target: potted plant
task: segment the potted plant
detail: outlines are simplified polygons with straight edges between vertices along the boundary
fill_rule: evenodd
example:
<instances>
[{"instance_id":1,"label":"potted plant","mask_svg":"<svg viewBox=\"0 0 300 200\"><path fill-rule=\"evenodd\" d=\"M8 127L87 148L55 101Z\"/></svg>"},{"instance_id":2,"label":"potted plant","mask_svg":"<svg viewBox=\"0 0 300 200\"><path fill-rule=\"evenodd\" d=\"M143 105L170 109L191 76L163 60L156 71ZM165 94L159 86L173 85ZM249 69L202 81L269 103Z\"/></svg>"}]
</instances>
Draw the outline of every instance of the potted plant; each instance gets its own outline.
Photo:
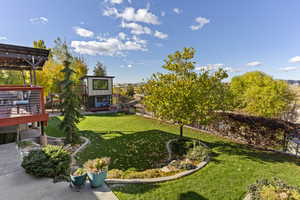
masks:
<instances>
[{"instance_id":1,"label":"potted plant","mask_svg":"<svg viewBox=\"0 0 300 200\"><path fill-rule=\"evenodd\" d=\"M89 181L90 181L92 187L98 187L102 186L107 175L108 166L110 162L110 158L105 157L103 158L98 158L93 160L89 160L84 164L84 168L86 169Z\"/></svg>"},{"instance_id":2,"label":"potted plant","mask_svg":"<svg viewBox=\"0 0 300 200\"><path fill-rule=\"evenodd\" d=\"M70 177L71 179L71 183L76 186L81 186L85 184L87 175L86 170L82 168L78 168L73 174L72 173Z\"/></svg>"}]
</instances>

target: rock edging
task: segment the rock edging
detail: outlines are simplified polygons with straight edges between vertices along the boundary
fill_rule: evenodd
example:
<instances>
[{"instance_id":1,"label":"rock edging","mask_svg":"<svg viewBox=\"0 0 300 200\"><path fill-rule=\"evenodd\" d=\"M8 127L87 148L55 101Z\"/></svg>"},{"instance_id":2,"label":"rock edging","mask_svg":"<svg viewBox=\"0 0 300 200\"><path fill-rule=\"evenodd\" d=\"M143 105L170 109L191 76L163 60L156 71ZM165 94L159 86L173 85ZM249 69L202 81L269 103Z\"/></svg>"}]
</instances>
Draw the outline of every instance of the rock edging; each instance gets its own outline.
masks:
<instances>
[{"instance_id":1,"label":"rock edging","mask_svg":"<svg viewBox=\"0 0 300 200\"><path fill-rule=\"evenodd\" d=\"M210 158L211 157L207 156L204 161L200 162L195 169L193 169L181 172L174 175L162 177L153 178L137 179L105 179L105 182L108 184L138 184L153 183L157 183L169 181L178 179L185 176L189 175L201 169L205 166L207 165L210 160ZM166 146L168 153L168 160L171 160L171 148L170 146L171 142L175 141L177 139L171 139L173 140L169 140L166 144ZM208 146L203 143L199 141L201 144L202 145L208 148Z\"/></svg>"}]
</instances>

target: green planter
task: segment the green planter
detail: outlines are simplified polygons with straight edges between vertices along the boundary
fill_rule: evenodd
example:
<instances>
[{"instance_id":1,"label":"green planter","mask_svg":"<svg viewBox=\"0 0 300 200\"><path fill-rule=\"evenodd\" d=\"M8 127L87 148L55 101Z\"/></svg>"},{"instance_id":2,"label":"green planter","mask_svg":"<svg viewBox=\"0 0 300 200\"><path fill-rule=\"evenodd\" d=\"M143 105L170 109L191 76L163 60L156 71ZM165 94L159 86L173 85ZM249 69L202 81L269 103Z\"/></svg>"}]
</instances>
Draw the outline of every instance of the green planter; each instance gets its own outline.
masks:
<instances>
[{"instance_id":1,"label":"green planter","mask_svg":"<svg viewBox=\"0 0 300 200\"><path fill-rule=\"evenodd\" d=\"M87 173L89 181L90 181L91 185L91 187L98 188L96 187L101 187L104 183L104 181L107 176L107 172L105 171L98 173Z\"/></svg>"},{"instance_id":2,"label":"green planter","mask_svg":"<svg viewBox=\"0 0 300 200\"><path fill-rule=\"evenodd\" d=\"M85 184L87 176L87 174L83 174L85 175L77 176L70 175L72 176L70 176L72 184L76 186L81 186Z\"/></svg>"}]
</instances>

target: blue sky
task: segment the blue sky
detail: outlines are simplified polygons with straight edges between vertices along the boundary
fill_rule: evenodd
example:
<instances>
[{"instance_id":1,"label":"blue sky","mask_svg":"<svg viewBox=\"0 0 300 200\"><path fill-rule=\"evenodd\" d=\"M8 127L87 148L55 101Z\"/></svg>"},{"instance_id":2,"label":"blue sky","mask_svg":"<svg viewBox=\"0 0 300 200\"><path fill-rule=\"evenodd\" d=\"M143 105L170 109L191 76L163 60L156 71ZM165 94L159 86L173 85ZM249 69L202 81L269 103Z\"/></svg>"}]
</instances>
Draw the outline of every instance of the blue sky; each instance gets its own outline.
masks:
<instances>
[{"instance_id":1,"label":"blue sky","mask_svg":"<svg viewBox=\"0 0 300 200\"><path fill-rule=\"evenodd\" d=\"M197 52L195 60L198 68L208 68L213 69L219 67L227 69L231 77L248 71L261 70L279 79L300 79L300 0L191 0L185 1L177 0L41 0L2 0L0 10L0 43L5 43L32 46L32 40L43 39L50 48L55 38L60 37L66 40L74 53L83 56L91 69L98 60L102 62L107 66L108 74L116 76L116 82L138 82L149 77L153 72L162 71L161 66L167 55L185 47L194 47Z\"/></svg>"}]
</instances>

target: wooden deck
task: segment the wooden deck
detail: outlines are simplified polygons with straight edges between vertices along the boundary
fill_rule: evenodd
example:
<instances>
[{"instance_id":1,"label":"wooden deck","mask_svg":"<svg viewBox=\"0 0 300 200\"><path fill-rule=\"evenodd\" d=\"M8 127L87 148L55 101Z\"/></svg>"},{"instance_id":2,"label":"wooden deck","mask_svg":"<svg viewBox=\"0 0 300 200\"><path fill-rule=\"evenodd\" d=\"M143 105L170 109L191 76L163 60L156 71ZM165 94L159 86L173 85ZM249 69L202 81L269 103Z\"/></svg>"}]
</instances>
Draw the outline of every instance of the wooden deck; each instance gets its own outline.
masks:
<instances>
[{"instance_id":1,"label":"wooden deck","mask_svg":"<svg viewBox=\"0 0 300 200\"><path fill-rule=\"evenodd\" d=\"M34 86L29 86L7 85L0 85L0 127L7 126L29 123L34 122L48 122L48 115L45 111L43 91L43 88Z\"/></svg>"}]
</instances>

